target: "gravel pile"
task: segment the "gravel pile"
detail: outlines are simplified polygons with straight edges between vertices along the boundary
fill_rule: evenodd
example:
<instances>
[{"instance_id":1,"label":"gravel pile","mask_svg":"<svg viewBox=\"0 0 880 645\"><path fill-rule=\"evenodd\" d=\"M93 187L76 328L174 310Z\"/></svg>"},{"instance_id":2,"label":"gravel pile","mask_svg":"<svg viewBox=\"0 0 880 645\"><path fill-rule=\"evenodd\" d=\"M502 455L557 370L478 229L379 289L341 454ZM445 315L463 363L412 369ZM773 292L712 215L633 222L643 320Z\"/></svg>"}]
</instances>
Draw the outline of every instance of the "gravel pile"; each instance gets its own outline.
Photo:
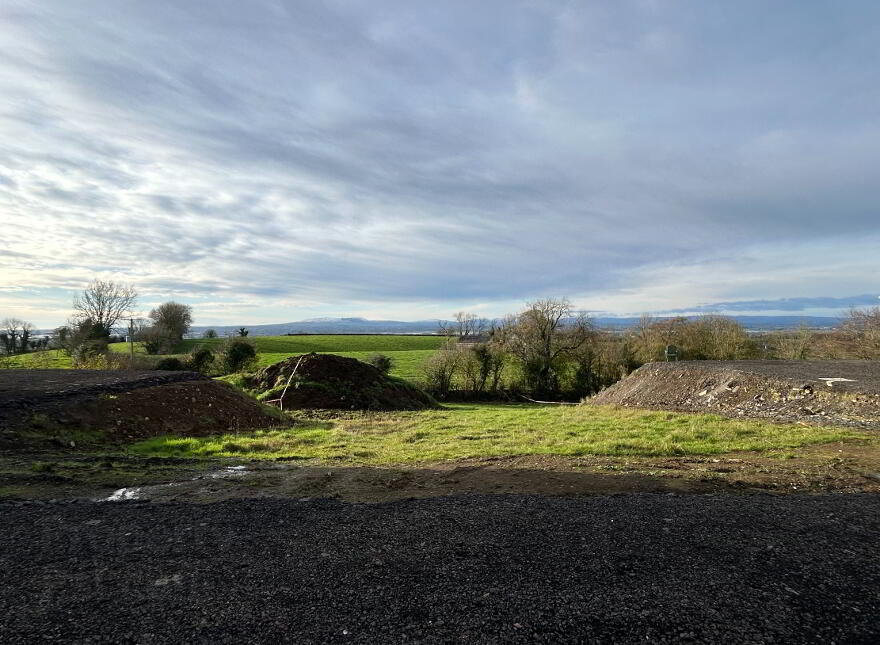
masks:
<instances>
[{"instance_id":1,"label":"gravel pile","mask_svg":"<svg viewBox=\"0 0 880 645\"><path fill-rule=\"evenodd\" d=\"M880 499L871 495L801 496L687 496L642 494L576 498L525 496L461 496L371 505L322 500L243 500L204 505L129 503L22 504L0 506L0 572L0 643L29 643L51 638L68 642L250 642L341 643L540 642L875 643L880 639Z\"/></svg>"},{"instance_id":2,"label":"gravel pile","mask_svg":"<svg viewBox=\"0 0 880 645\"><path fill-rule=\"evenodd\" d=\"M813 425L839 425L880 430L880 361L752 361L689 361L658 363L648 363L589 400L591 404L715 413L731 417L751 417L783 422L798 422Z\"/></svg>"}]
</instances>

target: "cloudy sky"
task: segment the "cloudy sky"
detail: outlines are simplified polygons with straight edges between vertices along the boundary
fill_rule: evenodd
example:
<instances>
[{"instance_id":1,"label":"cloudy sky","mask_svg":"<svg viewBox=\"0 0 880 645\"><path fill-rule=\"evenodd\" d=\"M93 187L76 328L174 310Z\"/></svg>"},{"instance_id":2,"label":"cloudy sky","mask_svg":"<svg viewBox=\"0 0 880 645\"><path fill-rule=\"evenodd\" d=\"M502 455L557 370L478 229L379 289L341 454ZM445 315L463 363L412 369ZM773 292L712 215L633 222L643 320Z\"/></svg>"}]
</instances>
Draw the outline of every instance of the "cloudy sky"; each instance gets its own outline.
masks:
<instances>
[{"instance_id":1,"label":"cloudy sky","mask_svg":"<svg viewBox=\"0 0 880 645\"><path fill-rule=\"evenodd\" d=\"M143 308L170 298L195 305L197 323L259 323L338 315L404 320L443 317L463 308L489 315L505 313L538 296L568 296L577 306L597 312L727 311L825 314L880 301L880 2L831 1L418 1L33 1L1 0L0 21L0 317L15 315L49 327L68 316L72 294L94 277L131 282L141 291Z\"/></svg>"}]
</instances>

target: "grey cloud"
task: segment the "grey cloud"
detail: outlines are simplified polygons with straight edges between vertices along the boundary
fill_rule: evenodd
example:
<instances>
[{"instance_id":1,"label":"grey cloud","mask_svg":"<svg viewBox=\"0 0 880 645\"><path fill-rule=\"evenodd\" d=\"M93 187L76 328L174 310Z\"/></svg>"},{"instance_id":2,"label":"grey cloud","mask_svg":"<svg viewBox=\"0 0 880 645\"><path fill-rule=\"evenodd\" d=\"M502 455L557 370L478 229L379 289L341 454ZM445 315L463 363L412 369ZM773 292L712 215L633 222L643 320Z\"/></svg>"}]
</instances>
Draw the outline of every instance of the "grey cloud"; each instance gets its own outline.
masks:
<instances>
[{"instance_id":1,"label":"grey cloud","mask_svg":"<svg viewBox=\"0 0 880 645\"><path fill-rule=\"evenodd\" d=\"M709 304L703 304L685 309L673 309L660 312L670 314L689 313L697 311L709 312L720 311L784 311L791 312L804 311L812 309L846 309L852 307L880 306L880 297L876 294L865 294L843 297L806 297L720 302Z\"/></svg>"},{"instance_id":2,"label":"grey cloud","mask_svg":"<svg viewBox=\"0 0 880 645\"><path fill-rule=\"evenodd\" d=\"M555 5L524 2L379 3L371 2L156 3L47 3L12 10L0 34L12 54L0 59L6 93L0 131L11 144L0 154L1 178L16 178L16 207L30 209L65 233L40 242L38 256L65 239L64 262L86 272L100 266L124 270L145 285L198 293L238 293L266 299L305 294L322 300L510 300L547 292L594 294L648 282L656 268L682 263L711 268L720 256L746 264L750 247L771 242L810 246L810 253L878 233L876 169L880 137L875 111L880 77L870 58L880 13L874 3L849 3L832 11L817 4L770 12L759 2L651 10L648 2Z\"/></svg>"}]
</instances>

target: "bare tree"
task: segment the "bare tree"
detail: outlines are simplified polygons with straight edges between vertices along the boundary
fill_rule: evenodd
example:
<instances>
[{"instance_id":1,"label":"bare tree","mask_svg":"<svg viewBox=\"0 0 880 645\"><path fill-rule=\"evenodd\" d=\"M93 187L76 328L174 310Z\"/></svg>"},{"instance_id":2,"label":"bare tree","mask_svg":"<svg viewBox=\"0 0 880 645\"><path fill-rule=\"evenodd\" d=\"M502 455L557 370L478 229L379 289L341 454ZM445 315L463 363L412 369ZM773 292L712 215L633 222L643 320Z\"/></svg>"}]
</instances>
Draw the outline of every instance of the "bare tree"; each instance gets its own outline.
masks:
<instances>
[{"instance_id":1,"label":"bare tree","mask_svg":"<svg viewBox=\"0 0 880 645\"><path fill-rule=\"evenodd\" d=\"M783 359L796 360L804 360L809 357L811 348L814 341L814 331L805 323L801 323L796 330L777 332L773 335L776 357Z\"/></svg>"},{"instance_id":2,"label":"bare tree","mask_svg":"<svg viewBox=\"0 0 880 645\"><path fill-rule=\"evenodd\" d=\"M860 309L852 308L848 313L840 330L845 344L844 352L849 354L859 359L880 359L880 306L866 309Z\"/></svg>"},{"instance_id":3,"label":"bare tree","mask_svg":"<svg viewBox=\"0 0 880 645\"><path fill-rule=\"evenodd\" d=\"M19 344L20 352L24 353L28 351L30 346L30 337L34 328L33 324L23 321L20 328L20 339Z\"/></svg>"},{"instance_id":4,"label":"bare tree","mask_svg":"<svg viewBox=\"0 0 880 645\"><path fill-rule=\"evenodd\" d=\"M461 311L454 313L454 321L440 321L439 325L440 333L447 336L456 336L460 339L465 339L477 337L483 334L487 327L489 321L473 313Z\"/></svg>"},{"instance_id":5,"label":"bare tree","mask_svg":"<svg viewBox=\"0 0 880 645\"><path fill-rule=\"evenodd\" d=\"M155 326L166 330L171 337L177 340L182 340L184 336L189 330L192 324L192 309L190 306L178 303L172 301L164 303L151 311L149 315Z\"/></svg>"},{"instance_id":6,"label":"bare tree","mask_svg":"<svg viewBox=\"0 0 880 645\"><path fill-rule=\"evenodd\" d=\"M550 298L527 303L527 308L518 315L508 318L496 335L506 348L521 362L528 384L535 394L554 393L558 388L559 361L572 355L593 339L594 333L593 325L587 317L575 311L568 300Z\"/></svg>"},{"instance_id":7,"label":"bare tree","mask_svg":"<svg viewBox=\"0 0 880 645\"><path fill-rule=\"evenodd\" d=\"M27 351L28 340L34 327L31 323L17 318L10 317L3 320L0 324L0 330L2 330L2 340L6 354L13 354Z\"/></svg>"},{"instance_id":8,"label":"bare tree","mask_svg":"<svg viewBox=\"0 0 880 645\"><path fill-rule=\"evenodd\" d=\"M74 298L73 307L76 312L75 316L80 319L90 319L93 325L101 326L109 335L113 326L122 318L132 315L137 302L138 293L133 286L109 281L105 281L96 279L81 293Z\"/></svg>"}]
</instances>

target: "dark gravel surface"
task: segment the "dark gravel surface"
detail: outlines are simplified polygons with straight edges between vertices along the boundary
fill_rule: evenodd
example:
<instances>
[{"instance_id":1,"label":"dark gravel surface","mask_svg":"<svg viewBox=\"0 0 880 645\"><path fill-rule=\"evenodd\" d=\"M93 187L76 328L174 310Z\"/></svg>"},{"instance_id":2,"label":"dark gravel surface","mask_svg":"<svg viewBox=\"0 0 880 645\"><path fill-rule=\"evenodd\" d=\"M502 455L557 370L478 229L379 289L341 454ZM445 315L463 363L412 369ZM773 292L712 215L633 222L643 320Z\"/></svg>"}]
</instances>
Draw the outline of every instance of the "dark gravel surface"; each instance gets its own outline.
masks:
<instances>
[{"instance_id":1,"label":"dark gravel surface","mask_svg":"<svg viewBox=\"0 0 880 645\"><path fill-rule=\"evenodd\" d=\"M549 642L880 643L880 497L869 495L803 496L686 496L645 494L574 498L523 496L459 496L370 505L323 500L241 500L205 505L130 503L0 505L0 642L240 642Z\"/></svg>"},{"instance_id":2,"label":"dark gravel surface","mask_svg":"<svg viewBox=\"0 0 880 645\"><path fill-rule=\"evenodd\" d=\"M208 379L203 375L195 372L181 371L169 371L71 370L63 369L41 370L8 369L0 371L0 422L49 407L99 395L117 393L169 383Z\"/></svg>"}]
</instances>

